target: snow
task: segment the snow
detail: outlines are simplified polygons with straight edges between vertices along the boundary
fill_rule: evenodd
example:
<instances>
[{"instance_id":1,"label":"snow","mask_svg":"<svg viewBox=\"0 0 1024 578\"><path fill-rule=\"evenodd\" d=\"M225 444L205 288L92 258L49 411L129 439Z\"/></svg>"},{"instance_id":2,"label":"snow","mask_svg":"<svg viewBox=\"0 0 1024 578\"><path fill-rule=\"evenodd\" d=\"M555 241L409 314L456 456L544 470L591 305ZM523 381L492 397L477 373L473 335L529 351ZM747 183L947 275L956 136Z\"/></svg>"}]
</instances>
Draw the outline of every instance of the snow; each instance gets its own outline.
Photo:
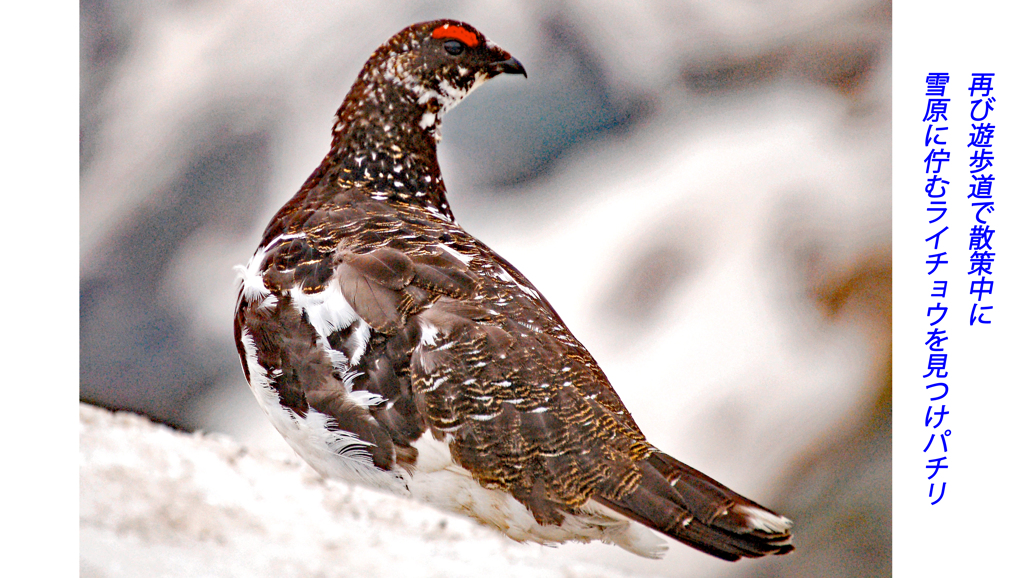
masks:
<instances>
[{"instance_id":1,"label":"snow","mask_svg":"<svg viewBox=\"0 0 1024 578\"><path fill-rule=\"evenodd\" d=\"M565 578L577 576L616 577L625 575L559 554L557 549L518 543L465 519L448 515L418 503L343 483L324 480L292 453L252 451L221 434L184 434L131 413L114 413L85 404L80 406L80 569L82 578L186 576L236 577L283 576L463 576Z\"/></svg>"}]
</instances>

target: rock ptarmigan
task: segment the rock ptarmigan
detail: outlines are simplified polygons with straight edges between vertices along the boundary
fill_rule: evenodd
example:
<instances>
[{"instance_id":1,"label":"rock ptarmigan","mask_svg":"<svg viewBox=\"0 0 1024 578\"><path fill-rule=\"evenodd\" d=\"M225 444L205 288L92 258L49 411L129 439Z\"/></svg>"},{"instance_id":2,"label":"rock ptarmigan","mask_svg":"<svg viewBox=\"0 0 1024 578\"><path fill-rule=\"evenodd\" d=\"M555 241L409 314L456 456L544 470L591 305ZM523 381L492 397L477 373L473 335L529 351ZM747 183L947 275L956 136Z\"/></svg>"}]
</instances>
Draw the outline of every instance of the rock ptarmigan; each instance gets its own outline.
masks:
<instances>
[{"instance_id":1,"label":"rock ptarmigan","mask_svg":"<svg viewBox=\"0 0 1024 578\"><path fill-rule=\"evenodd\" d=\"M335 117L331 150L295 196L272 218L252 259L240 271L241 284L233 330L244 373L260 406L294 450L323 476L359 482L473 517L516 540L546 543L601 540L647 557L659 557L667 546L648 527L725 561L792 551L789 520L745 498L655 448L645 438L589 352L573 336L545 298L518 270L457 224L448 203L436 153L441 116L482 83L500 74L527 74L521 63L466 23L442 20L411 25L380 46L366 63Z\"/></svg>"}]
</instances>

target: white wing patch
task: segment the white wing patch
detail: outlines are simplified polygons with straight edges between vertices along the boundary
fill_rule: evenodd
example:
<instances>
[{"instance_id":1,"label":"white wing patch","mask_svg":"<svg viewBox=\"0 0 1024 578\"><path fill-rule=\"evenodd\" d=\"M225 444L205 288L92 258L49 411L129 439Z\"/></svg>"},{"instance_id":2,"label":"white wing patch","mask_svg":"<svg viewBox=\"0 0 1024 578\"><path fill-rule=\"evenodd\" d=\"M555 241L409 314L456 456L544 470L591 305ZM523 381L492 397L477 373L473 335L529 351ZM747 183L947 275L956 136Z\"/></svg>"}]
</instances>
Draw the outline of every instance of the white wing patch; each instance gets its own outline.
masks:
<instances>
[{"instance_id":1,"label":"white wing patch","mask_svg":"<svg viewBox=\"0 0 1024 578\"><path fill-rule=\"evenodd\" d=\"M336 282L330 282L324 291L312 294L305 294L300 287L294 287L288 291L295 306L305 313L310 323L325 343L329 335L335 331L347 328L353 323L361 319L345 298ZM363 351L358 351L359 355L351 355L356 362ZM367 340L369 336L367 331Z\"/></svg>"},{"instance_id":2,"label":"white wing patch","mask_svg":"<svg viewBox=\"0 0 1024 578\"><path fill-rule=\"evenodd\" d=\"M234 270L238 273L238 280L240 284L242 298L251 303L258 304L272 294L266 287L263 281L260 269L263 261L266 255L266 251L263 247L259 247L246 265L238 265L234 266Z\"/></svg>"},{"instance_id":3,"label":"white wing patch","mask_svg":"<svg viewBox=\"0 0 1024 578\"><path fill-rule=\"evenodd\" d=\"M422 346L431 346L435 343L440 330L434 325L421 319L420 324L421 333L420 344Z\"/></svg>"},{"instance_id":4,"label":"white wing patch","mask_svg":"<svg viewBox=\"0 0 1024 578\"><path fill-rule=\"evenodd\" d=\"M349 385L349 398L356 403L365 408L378 405L384 402L386 399L378 394L363 390L352 390Z\"/></svg>"},{"instance_id":5,"label":"white wing patch","mask_svg":"<svg viewBox=\"0 0 1024 578\"><path fill-rule=\"evenodd\" d=\"M337 283L331 282L324 291L313 294L306 294L298 287L292 288L289 292L295 306L302 311L317 333L319 346L328 354L335 369L341 374L349 399L365 408L373 406L386 401L383 397L369 392L352 389L352 381L359 374L349 368L354 365L358 364L366 350L370 338L371 328L354 310L339 289ZM329 344L328 338L334 331L349 329L354 323L355 326L345 343L351 353L350 359L344 352L332 348Z\"/></svg>"},{"instance_id":6,"label":"white wing patch","mask_svg":"<svg viewBox=\"0 0 1024 578\"><path fill-rule=\"evenodd\" d=\"M257 249L246 265L237 265L233 268L238 274L243 299L259 307L271 307L276 304L277 300L266 286L262 278L262 265L268 251L273 247L283 241L305 237L305 233L280 235Z\"/></svg>"},{"instance_id":7,"label":"white wing patch","mask_svg":"<svg viewBox=\"0 0 1024 578\"><path fill-rule=\"evenodd\" d=\"M266 369L259 363L254 339L249 331L243 328L241 337L250 379L250 386L259 404L273 425L293 449L322 476L358 482L404 495L409 493L405 478L405 472L399 469L393 472L383 471L374 466L370 455L366 448L372 444L360 439L352 433L335 429L332 417L310 408L303 417L281 403L279 396L271 385Z\"/></svg>"}]
</instances>

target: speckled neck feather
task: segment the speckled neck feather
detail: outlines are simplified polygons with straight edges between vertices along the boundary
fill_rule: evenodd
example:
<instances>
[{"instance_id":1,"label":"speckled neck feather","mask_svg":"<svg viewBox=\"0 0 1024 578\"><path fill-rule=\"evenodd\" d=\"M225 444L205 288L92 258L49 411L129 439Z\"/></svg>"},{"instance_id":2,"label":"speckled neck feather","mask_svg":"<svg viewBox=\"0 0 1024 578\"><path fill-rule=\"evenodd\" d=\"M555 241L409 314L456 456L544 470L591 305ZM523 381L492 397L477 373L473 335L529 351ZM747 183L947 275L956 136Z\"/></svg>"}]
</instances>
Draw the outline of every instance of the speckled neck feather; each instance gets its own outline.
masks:
<instances>
[{"instance_id":1,"label":"speckled neck feather","mask_svg":"<svg viewBox=\"0 0 1024 578\"><path fill-rule=\"evenodd\" d=\"M380 48L367 64L336 114L331 150L324 161L325 176L336 180L340 187L358 187L375 193L378 199L385 198L393 202L416 204L432 208L454 221L446 197L446 192L437 158L442 103L437 99L422 99L398 77L387 73L388 67L380 65L399 59L390 49L393 43L389 43ZM424 124L423 118L433 120Z\"/></svg>"}]
</instances>

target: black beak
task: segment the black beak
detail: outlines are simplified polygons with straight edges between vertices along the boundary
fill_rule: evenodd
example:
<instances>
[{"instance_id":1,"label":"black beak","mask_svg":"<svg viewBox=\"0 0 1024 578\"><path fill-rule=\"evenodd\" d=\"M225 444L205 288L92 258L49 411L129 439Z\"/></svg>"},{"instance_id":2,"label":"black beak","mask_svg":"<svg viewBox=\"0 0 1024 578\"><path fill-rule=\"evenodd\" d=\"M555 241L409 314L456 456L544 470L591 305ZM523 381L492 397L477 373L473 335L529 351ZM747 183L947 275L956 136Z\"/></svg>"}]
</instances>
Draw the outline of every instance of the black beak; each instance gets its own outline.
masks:
<instances>
[{"instance_id":1,"label":"black beak","mask_svg":"<svg viewBox=\"0 0 1024 578\"><path fill-rule=\"evenodd\" d=\"M527 78L527 74L525 69L520 61L513 57L509 56L507 60L497 62L492 65L495 75L503 73L508 74L520 74Z\"/></svg>"}]
</instances>

